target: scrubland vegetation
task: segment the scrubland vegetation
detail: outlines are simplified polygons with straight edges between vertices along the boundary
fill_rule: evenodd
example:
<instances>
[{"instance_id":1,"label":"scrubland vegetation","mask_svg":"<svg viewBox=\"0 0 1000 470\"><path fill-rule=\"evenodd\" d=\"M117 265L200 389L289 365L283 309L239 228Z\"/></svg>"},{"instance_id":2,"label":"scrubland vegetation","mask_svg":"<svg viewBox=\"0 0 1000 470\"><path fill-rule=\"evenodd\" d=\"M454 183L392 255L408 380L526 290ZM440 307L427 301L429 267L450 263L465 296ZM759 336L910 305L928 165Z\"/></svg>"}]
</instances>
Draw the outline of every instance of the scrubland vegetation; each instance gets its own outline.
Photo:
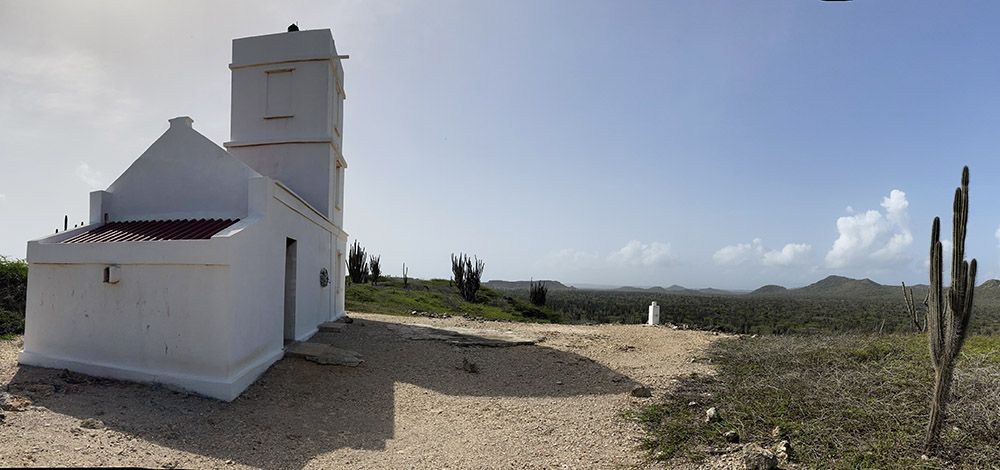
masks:
<instances>
[{"instance_id":1,"label":"scrubland vegetation","mask_svg":"<svg viewBox=\"0 0 1000 470\"><path fill-rule=\"evenodd\" d=\"M560 322L563 317L548 307L532 305L527 299L515 294L503 293L484 287L478 289L475 302L466 301L451 281L442 279L424 280L409 278L405 286L402 278L384 277L377 286L369 284L349 284L346 293L347 310L352 311L403 315L407 315L413 312L473 316L491 320L545 322Z\"/></svg>"},{"instance_id":2,"label":"scrubland vegetation","mask_svg":"<svg viewBox=\"0 0 1000 470\"><path fill-rule=\"evenodd\" d=\"M651 301L657 301L661 310L661 321L678 325L687 325L691 328L735 333L758 334L811 334L829 332L884 333L913 331L912 321L907 312L901 292L894 298L858 298L823 296L810 297L799 296L711 295L660 294L629 291L573 290L549 290L546 304L564 315L567 322L590 323L643 323L647 317L646 309ZM1000 334L1000 296L977 290L971 330L973 334Z\"/></svg>"},{"instance_id":3,"label":"scrubland vegetation","mask_svg":"<svg viewBox=\"0 0 1000 470\"><path fill-rule=\"evenodd\" d=\"M743 442L756 442L768 445L788 438L794 453L793 461L810 468L937 468L948 466L971 468L992 468L1000 459L1000 394L1000 336L970 336L956 366L952 400L937 456L925 461L921 458L931 399L933 376L926 335L786 335L756 338L744 337L717 342L704 357L718 368L715 376L693 376L680 380L673 394L633 415L648 431L645 445L655 458L668 461L677 458L703 460L728 444L722 435L727 431L736 431ZM706 408L718 407L720 421L704 423Z\"/></svg>"}]
</instances>

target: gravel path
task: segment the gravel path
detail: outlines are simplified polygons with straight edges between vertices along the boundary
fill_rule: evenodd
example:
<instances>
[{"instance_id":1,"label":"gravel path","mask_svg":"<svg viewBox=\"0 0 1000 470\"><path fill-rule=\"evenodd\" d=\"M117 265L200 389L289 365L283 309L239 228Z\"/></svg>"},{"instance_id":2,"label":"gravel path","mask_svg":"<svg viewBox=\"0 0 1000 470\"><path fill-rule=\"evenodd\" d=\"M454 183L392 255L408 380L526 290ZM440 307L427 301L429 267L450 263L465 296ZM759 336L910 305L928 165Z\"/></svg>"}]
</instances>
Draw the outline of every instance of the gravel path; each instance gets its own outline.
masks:
<instances>
[{"instance_id":1,"label":"gravel path","mask_svg":"<svg viewBox=\"0 0 1000 470\"><path fill-rule=\"evenodd\" d=\"M0 466L128 466L196 468L612 468L644 466L643 455L636 447L641 432L635 424L621 418L621 412L652 400L629 395L637 384L651 388L654 399L668 390L673 377L692 372L709 372L708 367L692 361L716 336L707 333L628 325L573 326L500 323L352 313L356 321L339 332L321 333L313 339L362 354L364 361L359 367L325 366L292 357L278 362L234 403L224 403L150 386L89 378L54 370L16 366L21 341L0 341L0 388L34 403L23 411L5 411L0 428ZM397 325L404 324L498 330L544 338L535 345L497 348L457 346L440 341L408 339ZM463 359L476 364L478 374L463 369Z\"/></svg>"}]
</instances>

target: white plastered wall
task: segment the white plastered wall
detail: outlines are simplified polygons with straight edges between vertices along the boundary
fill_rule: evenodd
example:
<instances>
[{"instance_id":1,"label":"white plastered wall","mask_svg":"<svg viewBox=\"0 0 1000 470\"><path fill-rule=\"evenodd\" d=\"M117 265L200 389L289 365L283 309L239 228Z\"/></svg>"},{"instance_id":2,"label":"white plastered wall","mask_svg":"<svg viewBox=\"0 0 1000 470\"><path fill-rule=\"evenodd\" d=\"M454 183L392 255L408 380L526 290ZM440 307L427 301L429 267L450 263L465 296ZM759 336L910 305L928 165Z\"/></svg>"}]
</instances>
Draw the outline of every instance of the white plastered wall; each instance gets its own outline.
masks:
<instances>
[{"instance_id":1,"label":"white plastered wall","mask_svg":"<svg viewBox=\"0 0 1000 470\"><path fill-rule=\"evenodd\" d=\"M319 324L337 318L343 314L343 308L337 308L337 295L343 293L343 280L337 280L334 269L334 247L340 238L346 239L346 235L284 186L268 178L258 178L250 181L251 207L260 207L268 215L235 236L239 243L234 245L233 260L235 307L239 313L232 343L232 356L237 367L253 362L283 348L284 294L284 270L275 268L285 266L286 239L291 238L297 241L295 338L302 341L316 332ZM320 283L320 272L326 268L330 274L330 284L324 288ZM252 211L248 220L253 221L256 217Z\"/></svg>"},{"instance_id":2,"label":"white plastered wall","mask_svg":"<svg viewBox=\"0 0 1000 470\"><path fill-rule=\"evenodd\" d=\"M231 147L230 152L259 173L271 177L284 183L323 214L327 215L335 182L331 183L331 173L336 171L330 166L336 164L331 157L331 146L327 143L267 145L242 147ZM297 183L294 187L287 181L293 181Z\"/></svg>"},{"instance_id":3,"label":"white plastered wall","mask_svg":"<svg viewBox=\"0 0 1000 470\"><path fill-rule=\"evenodd\" d=\"M224 334L235 323L233 303L232 275L224 239L62 245L44 240L29 243L29 273L25 341L20 360L22 364L68 369L99 376L168 384L218 398L230 400L242 390L233 378L239 372L233 369L229 353L231 339ZM120 268L120 281L113 284L104 282L103 269L109 265Z\"/></svg>"}]
</instances>

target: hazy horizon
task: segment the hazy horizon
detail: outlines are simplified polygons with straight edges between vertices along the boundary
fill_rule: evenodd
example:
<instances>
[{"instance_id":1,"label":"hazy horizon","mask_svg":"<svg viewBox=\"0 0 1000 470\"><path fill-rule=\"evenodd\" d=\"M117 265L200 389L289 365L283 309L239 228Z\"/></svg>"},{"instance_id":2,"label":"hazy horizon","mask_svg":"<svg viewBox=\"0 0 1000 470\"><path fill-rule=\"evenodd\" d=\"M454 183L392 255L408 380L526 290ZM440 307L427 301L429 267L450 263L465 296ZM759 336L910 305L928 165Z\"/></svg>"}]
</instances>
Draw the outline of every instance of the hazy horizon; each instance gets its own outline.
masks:
<instances>
[{"instance_id":1,"label":"hazy horizon","mask_svg":"<svg viewBox=\"0 0 1000 470\"><path fill-rule=\"evenodd\" d=\"M252 2L0 2L0 161L4 176L0 200L0 255L24 257L26 241L51 234L68 214L72 225L88 218L88 191L105 188L166 130L170 117L191 115L196 129L220 145L229 138L231 39L280 31L294 21L303 29L330 29L345 60L345 231L382 258L385 273L397 276L404 261L414 278L449 277L449 254L465 251L486 260L485 279L553 279L572 284L708 287L749 290L771 283L798 288L833 274L890 284L927 282L926 262L932 217L942 216L945 239L950 239L951 198L964 164L972 168L968 255L980 259L980 281L1000 276L1000 206L1000 161L996 157L1000 105L996 18L1000 4L915 2L696 2L302 2L275 4Z\"/></svg>"},{"instance_id":2,"label":"hazy horizon","mask_svg":"<svg viewBox=\"0 0 1000 470\"><path fill-rule=\"evenodd\" d=\"M606 284L582 282L574 282L557 279L504 279L490 278L485 282L500 281L509 282L554 281L562 283L564 285L584 289L606 290L627 287L640 289L680 287L693 290L712 289L717 289L737 293L742 293L751 292L761 287L778 284L764 284L751 288L721 288L711 285L687 285L675 283L667 285L647 284ZM825 275L821 277L814 279L803 284L782 285L780 286L790 289L805 287L834 275ZM907 283L907 287L922 286L928 286L928 280L911 283ZM994 279L982 278L984 279L977 279L977 286L983 283ZM899 288L898 284L892 284L878 283L880 284ZM878 282L868 278L850 278L857 280L862 280L866 279Z\"/></svg>"}]
</instances>

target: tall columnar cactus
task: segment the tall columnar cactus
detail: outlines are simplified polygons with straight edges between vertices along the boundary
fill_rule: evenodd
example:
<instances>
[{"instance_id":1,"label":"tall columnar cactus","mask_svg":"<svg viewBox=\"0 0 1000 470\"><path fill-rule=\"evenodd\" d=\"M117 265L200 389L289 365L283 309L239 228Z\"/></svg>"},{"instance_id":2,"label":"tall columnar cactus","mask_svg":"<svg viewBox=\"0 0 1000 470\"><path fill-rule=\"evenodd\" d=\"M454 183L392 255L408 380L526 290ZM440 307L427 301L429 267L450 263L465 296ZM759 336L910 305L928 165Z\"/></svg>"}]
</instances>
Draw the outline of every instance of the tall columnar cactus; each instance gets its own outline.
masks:
<instances>
[{"instance_id":1,"label":"tall columnar cactus","mask_svg":"<svg viewBox=\"0 0 1000 470\"><path fill-rule=\"evenodd\" d=\"M548 290L543 281L538 281L537 283L532 280L529 285L529 299L532 304L539 306L543 306L546 304L547 292Z\"/></svg>"},{"instance_id":2,"label":"tall columnar cactus","mask_svg":"<svg viewBox=\"0 0 1000 470\"><path fill-rule=\"evenodd\" d=\"M356 240L351 247L347 261L348 273L353 283L364 283L368 275L368 269L367 253Z\"/></svg>"},{"instance_id":3,"label":"tall columnar cactus","mask_svg":"<svg viewBox=\"0 0 1000 470\"><path fill-rule=\"evenodd\" d=\"M380 255L370 255L369 258L369 272L368 279L374 287L380 279L381 275Z\"/></svg>"},{"instance_id":4,"label":"tall columnar cactus","mask_svg":"<svg viewBox=\"0 0 1000 470\"><path fill-rule=\"evenodd\" d=\"M968 262L964 260L969 196L969 169L964 167L960 187L956 189L953 212L953 246L951 272L951 286L946 292L943 288L943 248L940 239L940 220L936 217L933 222L930 255L930 288L926 326L935 376L930 416L925 443L925 451L929 454L935 451L939 443L940 432L946 411L954 369L954 363L965 340L971 316L977 264L975 258Z\"/></svg>"},{"instance_id":5,"label":"tall columnar cactus","mask_svg":"<svg viewBox=\"0 0 1000 470\"><path fill-rule=\"evenodd\" d=\"M465 264L466 258L464 254L460 254L459 257L452 253L451 258L452 270L453 274L452 279L453 284L464 297L465 291Z\"/></svg>"},{"instance_id":6,"label":"tall columnar cactus","mask_svg":"<svg viewBox=\"0 0 1000 470\"><path fill-rule=\"evenodd\" d=\"M480 287L481 277L484 267L484 262L476 257L473 259L461 253L457 256L453 254L451 255L453 277L452 281L454 285L465 300L471 302L476 302L476 294Z\"/></svg>"}]
</instances>

